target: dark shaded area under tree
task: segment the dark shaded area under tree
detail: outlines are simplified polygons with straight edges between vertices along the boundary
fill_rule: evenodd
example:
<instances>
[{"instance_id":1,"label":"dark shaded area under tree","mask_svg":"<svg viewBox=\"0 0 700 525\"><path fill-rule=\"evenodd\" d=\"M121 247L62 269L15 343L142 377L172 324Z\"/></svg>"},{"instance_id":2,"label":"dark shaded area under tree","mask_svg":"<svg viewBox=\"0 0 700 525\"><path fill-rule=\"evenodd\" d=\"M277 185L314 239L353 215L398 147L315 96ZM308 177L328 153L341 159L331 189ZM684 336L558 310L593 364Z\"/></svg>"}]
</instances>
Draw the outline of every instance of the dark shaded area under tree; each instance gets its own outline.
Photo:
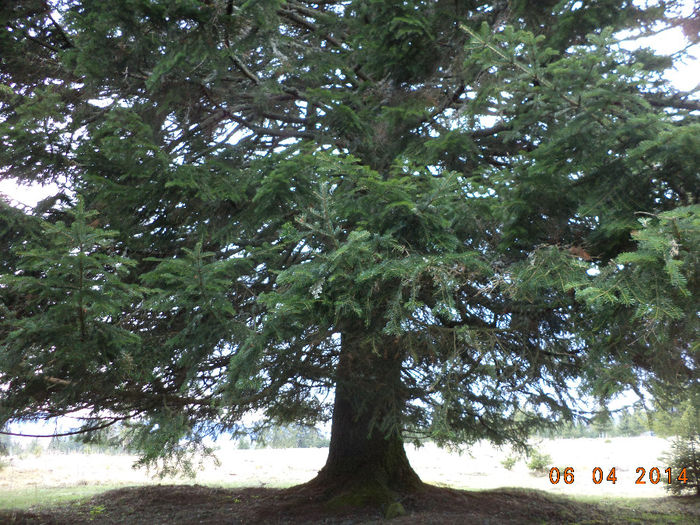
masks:
<instances>
[{"instance_id":1,"label":"dark shaded area under tree","mask_svg":"<svg viewBox=\"0 0 700 525\"><path fill-rule=\"evenodd\" d=\"M111 491L78 505L60 506L49 511L0 511L0 518L11 524L30 524L61 525L91 523L130 525L160 522L175 524L201 523L208 524L259 524L316 525L381 523L386 506L370 506L329 510L315 488L302 486L289 489L226 489L197 486L166 485L153 487L130 488ZM585 503L539 491L518 489L505 489L472 493L451 489L426 486L400 499L410 514L390 520L392 524L411 524L442 525L450 523L477 524L496 519L500 523L516 525L524 523L545 522L549 524L594 523L607 524L643 521L648 524L689 523L700 519L700 509L696 499L688 498L637 500L634 508L622 505Z\"/></svg>"}]
</instances>

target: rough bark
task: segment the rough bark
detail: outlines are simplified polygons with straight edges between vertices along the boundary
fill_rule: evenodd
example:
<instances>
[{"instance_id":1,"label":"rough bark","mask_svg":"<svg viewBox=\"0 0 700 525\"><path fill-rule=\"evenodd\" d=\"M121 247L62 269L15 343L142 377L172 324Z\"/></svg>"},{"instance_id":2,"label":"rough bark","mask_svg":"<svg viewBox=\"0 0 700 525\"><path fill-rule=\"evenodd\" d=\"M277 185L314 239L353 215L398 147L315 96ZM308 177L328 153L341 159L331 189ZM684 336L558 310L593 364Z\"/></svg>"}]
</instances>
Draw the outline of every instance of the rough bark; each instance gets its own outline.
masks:
<instances>
[{"instance_id":1,"label":"rough bark","mask_svg":"<svg viewBox=\"0 0 700 525\"><path fill-rule=\"evenodd\" d=\"M347 335L344 339L336 377L336 387L329 453L326 464L312 483L323 486L331 504L340 506L386 503L396 499L398 495L414 491L423 484L410 465L405 452L401 435L402 414L405 403L401 381L402 352L394 343L386 338L382 341L382 349L358 343L359 336Z\"/></svg>"}]
</instances>

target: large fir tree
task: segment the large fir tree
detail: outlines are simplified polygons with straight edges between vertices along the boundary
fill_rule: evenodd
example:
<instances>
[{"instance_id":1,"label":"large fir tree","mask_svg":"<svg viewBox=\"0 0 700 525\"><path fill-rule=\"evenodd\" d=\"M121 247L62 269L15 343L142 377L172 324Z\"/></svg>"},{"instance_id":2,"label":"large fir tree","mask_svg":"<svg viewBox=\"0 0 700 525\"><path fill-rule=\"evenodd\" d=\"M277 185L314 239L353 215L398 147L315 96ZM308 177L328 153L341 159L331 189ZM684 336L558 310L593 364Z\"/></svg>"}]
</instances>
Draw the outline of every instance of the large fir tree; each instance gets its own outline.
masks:
<instances>
[{"instance_id":1,"label":"large fir tree","mask_svg":"<svg viewBox=\"0 0 700 525\"><path fill-rule=\"evenodd\" d=\"M644 48L630 53L618 46L614 35L643 33L681 24L689 42L698 42L698 13L680 16L678 2L658 2L644 8L627 1L348 0L308 2L304 0L21 0L0 6L0 174L28 183L59 183L61 193L24 212L0 202L0 355L1 423L76 414L86 417L84 431L127 420L147 461L179 457L209 434L244 431L241 417L252 412L277 423L333 421L329 458L316 481L334 495L369 483L382 498L420 485L403 451L404 441L425 436L445 445L485 439L519 444L537 424L578 416L581 395L603 402L626 389L673 399L697 387L697 201L700 158L699 102L689 94L675 92L661 77L673 61Z\"/></svg>"}]
</instances>

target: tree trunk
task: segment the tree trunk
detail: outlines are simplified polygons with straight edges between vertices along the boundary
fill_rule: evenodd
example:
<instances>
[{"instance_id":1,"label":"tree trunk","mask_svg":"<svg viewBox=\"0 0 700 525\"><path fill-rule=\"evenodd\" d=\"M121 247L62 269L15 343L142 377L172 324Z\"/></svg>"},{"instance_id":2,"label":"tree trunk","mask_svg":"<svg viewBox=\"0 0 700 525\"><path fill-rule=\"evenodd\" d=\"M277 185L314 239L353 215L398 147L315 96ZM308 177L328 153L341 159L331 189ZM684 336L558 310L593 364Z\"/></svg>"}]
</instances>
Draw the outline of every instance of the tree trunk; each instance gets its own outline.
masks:
<instances>
[{"instance_id":1,"label":"tree trunk","mask_svg":"<svg viewBox=\"0 0 700 525\"><path fill-rule=\"evenodd\" d=\"M337 370L335 398L328 460L313 483L323 487L331 503L338 506L386 503L396 499L397 495L413 491L423 484L410 465L404 449L401 433L403 409L406 401L401 376L402 352L392 338L382 337L382 348L374 348L369 344L360 342L359 331L351 335L343 335L342 348Z\"/></svg>"}]
</instances>

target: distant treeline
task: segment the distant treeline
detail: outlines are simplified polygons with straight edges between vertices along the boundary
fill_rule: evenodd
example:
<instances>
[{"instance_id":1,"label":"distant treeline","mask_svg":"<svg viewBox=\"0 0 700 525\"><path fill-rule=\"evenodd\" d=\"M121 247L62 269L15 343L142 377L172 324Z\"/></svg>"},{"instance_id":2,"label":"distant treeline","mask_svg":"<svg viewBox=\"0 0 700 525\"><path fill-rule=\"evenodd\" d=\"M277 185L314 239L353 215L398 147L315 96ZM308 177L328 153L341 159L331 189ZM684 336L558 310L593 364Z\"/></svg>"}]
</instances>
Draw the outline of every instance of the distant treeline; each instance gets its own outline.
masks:
<instances>
[{"instance_id":1,"label":"distant treeline","mask_svg":"<svg viewBox=\"0 0 700 525\"><path fill-rule=\"evenodd\" d=\"M578 421L574 422L564 421L548 429L541 430L536 434L540 437L551 438L586 438L609 437L631 437L643 435L656 435L662 437L669 437L679 434L678 423L681 416L682 410L654 411L641 408L624 409L615 413L603 412L586 421Z\"/></svg>"},{"instance_id":2,"label":"distant treeline","mask_svg":"<svg viewBox=\"0 0 700 525\"><path fill-rule=\"evenodd\" d=\"M57 437L51 438L47 445L38 439L12 438L0 434L0 456L5 455L21 456L28 455L38 455L44 452L122 454L130 453L129 440L123 429L115 426L91 435L80 435ZM261 448L316 448L327 447L329 443L329 437L317 428L294 424L286 426L272 426L251 434L237 439L234 446L240 449Z\"/></svg>"},{"instance_id":3,"label":"distant treeline","mask_svg":"<svg viewBox=\"0 0 700 525\"><path fill-rule=\"evenodd\" d=\"M586 421L569 422L564 421L548 429L539 430L537 436L547 438L572 438L631 437L650 434L666 437L682 434L678 426L683 410L651 411L641 408L633 408L611 414L604 412ZM237 438L234 446L240 449L263 448L320 448L329 446L329 436L317 428L296 424L265 427L265 429ZM128 441L123 430L116 426L92 435L81 435L50 438L47 448L48 452L79 453L94 453L121 454L130 452ZM44 446L38 440L12 439L0 434L0 455L38 455L44 451Z\"/></svg>"},{"instance_id":4,"label":"distant treeline","mask_svg":"<svg viewBox=\"0 0 700 525\"><path fill-rule=\"evenodd\" d=\"M4 435L0 435L0 456L5 455L21 456L34 455L39 455L45 452L76 453L87 453L120 454L129 452L128 447L120 441L121 436L118 431L101 433L100 437L83 435L53 437L46 443L44 438L14 438Z\"/></svg>"},{"instance_id":5,"label":"distant treeline","mask_svg":"<svg viewBox=\"0 0 700 525\"><path fill-rule=\"evenodd\" d=\"M320 448L329 446L329 438L317 428L295 424L283 426L272 426L249 436L244 436L238 439L238 449L261 448L271 448L275 449L290 448Z\"/></svg>"},{"instance_id":6,"label":"distant treeline","mask_svg":"<svg viewBox=\"0 0 700 525\"><path fill-rule=\"evenodd\" d=\"M39 455L44 452L44 448L38 439L27 440L13 439L5 435L0 435L0 456L14 455L15 456Z\"/></svg>"}]
</instances>

